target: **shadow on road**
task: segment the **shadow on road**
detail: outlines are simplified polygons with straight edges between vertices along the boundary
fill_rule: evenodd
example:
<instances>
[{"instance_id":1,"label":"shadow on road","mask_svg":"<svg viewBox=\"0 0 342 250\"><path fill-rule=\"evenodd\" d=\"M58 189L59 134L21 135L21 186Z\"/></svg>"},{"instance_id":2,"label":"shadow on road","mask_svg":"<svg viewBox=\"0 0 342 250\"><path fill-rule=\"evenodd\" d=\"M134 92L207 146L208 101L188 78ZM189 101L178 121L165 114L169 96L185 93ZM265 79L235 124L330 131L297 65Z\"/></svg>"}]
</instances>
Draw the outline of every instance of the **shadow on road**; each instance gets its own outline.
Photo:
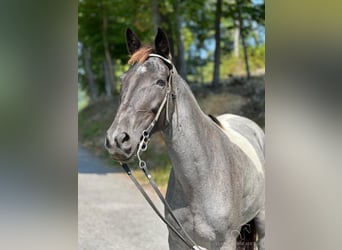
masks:
<instances>
[{"instance_id":1,"label":"shadow on road","mask_svg":"<svg viewBox=\"0 0 342 250\"><path fill-rule=\"evenodd\" d=\"M117 173L121 173L123 172L121 168L117 167L112 167L106 166L106 164L88 151L79 146L78 147L78 173L93 173L98 174Z\"/></svg>"}]
</instances>

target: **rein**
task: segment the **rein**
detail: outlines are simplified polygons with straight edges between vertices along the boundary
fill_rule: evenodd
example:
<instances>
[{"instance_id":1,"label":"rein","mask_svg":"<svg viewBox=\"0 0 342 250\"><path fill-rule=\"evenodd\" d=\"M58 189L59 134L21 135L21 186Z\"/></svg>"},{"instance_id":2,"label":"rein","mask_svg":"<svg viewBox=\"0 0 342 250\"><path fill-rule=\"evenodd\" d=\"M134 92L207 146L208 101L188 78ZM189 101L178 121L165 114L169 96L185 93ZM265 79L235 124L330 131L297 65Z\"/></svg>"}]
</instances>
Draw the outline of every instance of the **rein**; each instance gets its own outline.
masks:
<instances>
[{"instance_id":1,"label":"rein","mask_svg":"<svg viewBox=\"0 0 342 250\"><path fill-rule=\"evenodd\" d=\"M189 249L195 250L199 250L203 249L199 247L186 232L182 225L176 217L173 212L170 206L163 196L152 177L147 167L147 163L140 158L140 152L147 151L147 145L150 139L150 135L152 130L158 121L162 111L166 105L166 120L169 121L169 100L170 94L172 90L172 79L174 72L174 66L171 61L157 54L149 54L149 57L157 57L161 59L166 63L170 70L167 84L167 88L165 96L160 106L156 115L148 127L143 131L141 139L138 148L137 152L137 156L139 161L139 167L144 173L150 184L179 228L177 229L162 215L146 192L138 181L137 181L128 165L125 163L119 162L137 188L141 193L152 208L158 216L179 238Z\"/></svg>"}]
</instances>

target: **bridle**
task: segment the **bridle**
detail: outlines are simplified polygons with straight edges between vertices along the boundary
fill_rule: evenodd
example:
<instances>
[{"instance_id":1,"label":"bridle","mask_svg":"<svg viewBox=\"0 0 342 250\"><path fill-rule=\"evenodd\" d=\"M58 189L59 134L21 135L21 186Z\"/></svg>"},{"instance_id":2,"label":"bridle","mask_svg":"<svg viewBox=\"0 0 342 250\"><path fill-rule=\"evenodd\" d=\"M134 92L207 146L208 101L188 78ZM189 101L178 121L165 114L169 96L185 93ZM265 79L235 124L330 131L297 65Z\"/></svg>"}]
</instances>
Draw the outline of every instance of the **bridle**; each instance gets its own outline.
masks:
<instances>
[{"instance_id":1,"label":"bridle","mask_svg":"<svg viewBox=\"0 0 342 250\"><path fill-rule=\"evenodd\" d=\"M154 190L177 225L178 229L175 228L161 213L157 208L138 181L137 181L128 165L125 163L119 162L124 169L137 188L142 194L149 204L159 217L178 237L189 249L196 250L201 250L201 249L188 234L184 229L182 225L176 217L173 212L170 206L161 193L151 175L147 167L146 162L142 160L140 156L140 152L147 150L147 146L150 139L150 136L152 131L159 119L162 111L166 106L166 119L169 123L169 104L170 94L175 95L172 92L172 81L174 74L174 66L172 62L168 59L164 57L157 54L149 54L149 57L155 57L159 58L166 63L169 69L169 74L166 89L166 93L164 98L154 118L148 127L143 131L142 136L140 142L138 146L137 155L139 162L139 167L144 173L150 184Z\"/></svg>"},{"instance_id":2,"label":"bridle","mask_svg":"<svg viewBox=\"0 0 342 250\"><path fill-rule=\"evenodd\" d=\"M156 57L162 59L167 65L169 69L168 82L167 80L166 92L165 96L153 120L146 130L144 130L143 134L145 131L148 132L150 134L152 130L158 121L162 111L165 106L166 106L166 121L169 122L169 100L173 85L172 84L172 79L174 75L174 66L172 62L164 57L157 54L152 54L152 53L147 57Z\"/></svg>"}]
</instances>

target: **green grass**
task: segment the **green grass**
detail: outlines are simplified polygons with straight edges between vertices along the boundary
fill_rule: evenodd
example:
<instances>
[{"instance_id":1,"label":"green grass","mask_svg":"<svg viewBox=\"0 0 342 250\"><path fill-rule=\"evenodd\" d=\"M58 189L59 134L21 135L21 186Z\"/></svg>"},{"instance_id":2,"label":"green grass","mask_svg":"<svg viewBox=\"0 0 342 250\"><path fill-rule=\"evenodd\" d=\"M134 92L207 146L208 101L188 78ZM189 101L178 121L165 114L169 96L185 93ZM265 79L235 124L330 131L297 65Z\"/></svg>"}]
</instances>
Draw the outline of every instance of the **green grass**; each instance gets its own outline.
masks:
<instances>
[{"instance_id":1,"label":"green grass","mask_svg":"<svg viewBox=\"0 0 342 250\"><path fill-rule=\"evenodd\" d=\"M100 121L96 121L96 120L87 125L85 127L83 131L83 136L85 139L89 139L93 137L95 135L99 133L99 132L104 130L103 123ZM83 119L85 118L80 118Z\"/></svg>"},{"instance_id":2,"label":"green grass","mask_svg":"<svg viewBox=\"0 0 342 250\"><path fill-rule=\"evenodd\" d=\"M166 191L168 179L169 179L169 174L171 169L171 165L169 164L162 167L150 169L148 164L148 166L149 170L154 180L160 189L164 192ZM134 172L134 174L139 180L141 182L144 184L148 184L148 181L143 172L138 169L137 168Z\"/></svg>"},{"instance_id":3,"label":"green grass","mask_svg":"<svg viewBox=\"0 0 342 250\"><path fill-rule=\"evenodd\" d=\"M220 69L220 79L222 80L227 79L228 75L232 74L236 76L241 75L245 75L246 73L244 57L242 46L239 51L239 56L237 59L232 53L226 54L222 54L221 58ZM265 46L264 44L260 46L253 48L249 47L247 51L248 56L249 60L249 65L250 71L252 75L257 71L265 68ZM196 67L196 71L195 75L188 75L187 78L190 82L198 83L201 82L201 77L203 77L203 83L211 83L212 81L214 67L214 63L212 61L208 61L205 65L200 67Z\"/></svg>"},{"instance_id":4,"label":"green grass","mask_svg":"<svg viewBox=\"0 0 342 250\"><path fill-rule=\"evenodd\" d=\"M166 190L167 180L168 182L169 175L171 168L171 163L168 155L166 146L163 141L161 136L158 132L157 134L153 135L148 145L148 150L140 154L142 160L146 161L148 168L152 175L155 181L160 188ZM144 180L144 176L141 171L137 175L140 180ZM138 162L137 160L131 165L138 166Z\"/></svg>"},{"instance_id":5,"label":"green grass","mask_svg":"<svg viewBox=\"0 0 342 250\"><path fill-rule=\"evenodd\" d=\"M105 129L103 121L94 119L91 121L88 120L88 116L86 111L80 111L78 117L79 135L80 133L83 140L88 140L92 138L100 133Z\"/></svg>"},{"instance_id":6,"label":"green grass","mask_svg":"<svg viewBox=\"0 0 342 250\"><path fill-rule=\"evenodd\" d=\"M83 91L79 86L78 91L78 111L80 111L86 107L87 105L88 107L89 101L89 97L87 96L85 91Z\"/></svg>"}]
</instances>

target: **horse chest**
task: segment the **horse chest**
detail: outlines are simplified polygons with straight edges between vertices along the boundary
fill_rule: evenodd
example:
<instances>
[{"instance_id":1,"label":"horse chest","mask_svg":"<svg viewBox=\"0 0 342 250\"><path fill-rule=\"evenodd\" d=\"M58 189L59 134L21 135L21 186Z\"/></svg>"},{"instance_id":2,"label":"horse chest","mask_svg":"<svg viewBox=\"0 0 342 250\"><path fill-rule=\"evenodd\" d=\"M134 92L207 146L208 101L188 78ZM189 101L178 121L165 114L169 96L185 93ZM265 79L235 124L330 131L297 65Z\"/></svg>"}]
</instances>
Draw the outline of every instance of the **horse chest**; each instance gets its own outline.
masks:
<instances>
[{"instance_id":1,"label":"horse chest","mask_svg":"<svg viewBox=\"0 0 342 250\"><path fill-rule=\"evenodd\" d=\"M215 182L211 182L204 185L200 185L200 181L197 186L189 187L187 185L185 190L179 179L175 180L175 175L172 171L170 178L167 195L167 199L178 215L180 220L181 220L190 227L204 237L205 234L207 238L213 238L213 231L222 231L226 229L229 223L233 221L236 217L232 204L237 204L233 199L232 191L226 190L220 190L216 187L211 188L211 186L215 186Z\"/></svg>"}]
</instances>

